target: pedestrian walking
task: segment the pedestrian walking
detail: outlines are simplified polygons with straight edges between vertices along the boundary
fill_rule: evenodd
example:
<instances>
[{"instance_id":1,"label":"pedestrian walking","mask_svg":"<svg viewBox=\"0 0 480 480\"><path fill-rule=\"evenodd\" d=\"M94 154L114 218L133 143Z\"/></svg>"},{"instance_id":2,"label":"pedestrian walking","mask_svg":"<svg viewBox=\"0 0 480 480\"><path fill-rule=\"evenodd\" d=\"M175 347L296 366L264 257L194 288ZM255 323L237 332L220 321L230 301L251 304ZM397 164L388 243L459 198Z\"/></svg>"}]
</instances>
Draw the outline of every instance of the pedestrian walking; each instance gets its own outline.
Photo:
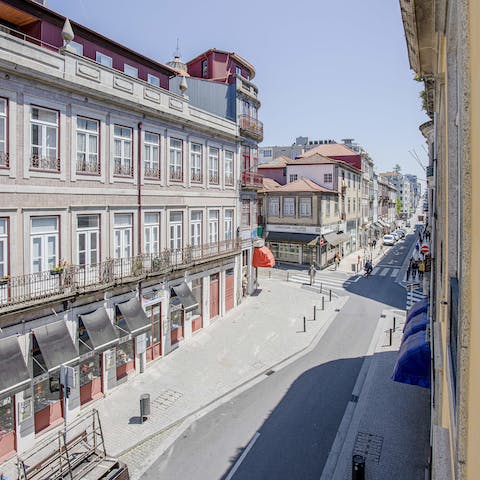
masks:
<instances>
[{"instance_id":1,"label":"pedestrian walking","mask_svg":"<svg viewBox=\"0 0 480 480\"><path fill-rule=\"evenodd\" d=\"M313 286L315 279L316 271L314 266L313 263L310 266L309 270L310 286Z\"/></svg>"},{"instance_id":2,"label":"pedestrian walking","mask_svg":"<svg viewBox=\"0 0 480 480\"><path fill-rule=\"evenodd\" d=\"M340 256L338 252L335 255L334 259L335 265L335 270L337 270L340 263Z\"/></svg>"},{"instance_id":3,"label":"pedestrian walking","mask_svg":"<svg viewBox=\"0 0 480 480\"><path fill-rule=\"evenodd\" d=\"M418 261L416 260L414 260L412 266L412 280L415 280L417 278L418 268Z\"/></svg>"},{"instance_id":4,"label":"pedestrian walking","mask_svg":"<svg viewBox=\"0 0 480 480\"><path fill-rule=\"evenodd\" d=\"M423 260L420 260L418 263L418 268L419 280L423 280L423 278L425 270L425 264Z\"/></svg>"},{"instance_id":5,"label":"pedestrian walking","mask_svg":"<svg viewBox=\"0 0 480 480\"><path fill-rule=\"evenodd\" d=\"M375 238L372 242L373 247L375 250L377 242L377 241Z\"/></svg>"},{"instance_id":6,"label":"pedestrian walking","mask_svg":"<svg viewBox=\"0 0 480 480\"><path fill-rule=\"evenodd\" d=\"M411 273L411 262L409 262L406 273L406 280L408 283Z\"/></svg>"},{"instance_id":7,"label":"pedestrian walking","mask_svg":"<svg viewBox=\"0 0 480 480\"><path fill-rule=\"evenodd\" d=\"M415 248L418 256L418 252L420 251L420 244L421 243L417 242Z\"/></svg>"}]
</instances>

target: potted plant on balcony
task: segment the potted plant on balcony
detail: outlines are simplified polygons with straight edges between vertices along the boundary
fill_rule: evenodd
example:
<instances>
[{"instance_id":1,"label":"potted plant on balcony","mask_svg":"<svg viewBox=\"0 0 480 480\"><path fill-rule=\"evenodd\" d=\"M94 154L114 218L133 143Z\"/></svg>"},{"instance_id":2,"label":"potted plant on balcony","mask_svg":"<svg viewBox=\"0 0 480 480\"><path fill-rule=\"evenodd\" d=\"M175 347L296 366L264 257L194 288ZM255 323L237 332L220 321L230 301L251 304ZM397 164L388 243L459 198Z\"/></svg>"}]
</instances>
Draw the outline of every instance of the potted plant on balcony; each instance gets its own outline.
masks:
<instances>
[{"instance_id":1,"label":"potted plant on balcony","mask_svg":"<svg viewBox=\"0 0 480 480\"><path fill-rule=\"evenodd\" d=\"M133 263L132 266L132 273L134 276L138 276L142 274L143 272L143 263L141 258L136 258Z\"/></svg>"},{"instance_id":2,"label":"potted plant on balcony","mask_svg":"<svg viewBox=\"0 0 480 480\"><path fill-rule=\"evenodd\" d=\"M50 272L51 275L60 275L63 271L66 268L67 264L66 260L61 260L58 264L58 265L51 269Z\"/></svg>"},{"instance_id":3,"label":"potted plant on balcony","mask_svg":"<svg viewBox=\"0 0 480 480\"><path fill-rule=\"evenodd\" d=\"M10 278L10 276L9 274L5 274L4 276L0 278L0 286L6 285L8 282Z\"/></svg>"}]
</instances>

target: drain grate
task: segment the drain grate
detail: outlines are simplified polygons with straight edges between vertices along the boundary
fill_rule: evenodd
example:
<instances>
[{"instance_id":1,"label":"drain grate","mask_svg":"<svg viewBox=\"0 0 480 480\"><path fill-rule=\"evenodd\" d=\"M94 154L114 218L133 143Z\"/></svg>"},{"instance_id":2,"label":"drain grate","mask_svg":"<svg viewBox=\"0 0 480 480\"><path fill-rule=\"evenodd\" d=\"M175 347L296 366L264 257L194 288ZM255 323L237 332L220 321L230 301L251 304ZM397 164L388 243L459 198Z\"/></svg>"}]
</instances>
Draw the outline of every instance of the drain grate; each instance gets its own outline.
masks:
<instances>
[{"instance_id":1,"label":"drain grate","mask_svg":"<svg viewBox=\"0 0 480 480\"><path fill-rule=\"evenodd\" d=\"M153 408L157 408L164 411L171 407L171 406L183 396L183 394L174 390L168 389L163 392L151 402L153 407Z\"/></svg>"},{"instance_id":2,"label":"drain grate","mask_svg":"<svg viewBox=\"0 0 480 480\"><path fill-rule=\"evenodd\" d=\"M376 435L364 432L358 432L357 435L353 452L353 455L361 455L367 458L369 458L378 463L380 459L383 444L384 436Z\"/></svg>"},{"instance_id":3,"label":"drain grate","mask_svg":"<svg viewBox=\"0 0 480 480\"><path fill-rule=\"evenodd\" d=\"M359 396L357 395L352 394L351 399L350 401L354 403L357 403L359 399Z\"/></svg>"}]
</instances>

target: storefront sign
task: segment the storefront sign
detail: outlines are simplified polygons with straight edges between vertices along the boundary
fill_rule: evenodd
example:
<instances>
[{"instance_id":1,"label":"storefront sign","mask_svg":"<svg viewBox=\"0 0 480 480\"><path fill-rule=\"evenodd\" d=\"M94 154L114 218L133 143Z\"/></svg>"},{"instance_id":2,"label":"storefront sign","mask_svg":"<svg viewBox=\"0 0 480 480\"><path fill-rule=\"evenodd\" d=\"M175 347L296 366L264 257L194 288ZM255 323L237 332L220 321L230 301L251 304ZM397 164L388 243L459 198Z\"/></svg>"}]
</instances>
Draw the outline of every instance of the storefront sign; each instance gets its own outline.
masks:
<instances>
[{"instance_id":1,"label":"storefront sign","mask_svg":"<svg viewBox=\"0 0 480 480\"><path fill-rule=\"evenodd\" d=\"M345 231L345 221L340 223L331 225L323 226L310 226L288 225L267 225L266 230L269 232L283 232L300 233L321 234L325 234L338 231Z\"/></svg>"},{"instance_id":2,"label":"storefront sign","mask_svg":"<svg viewBox=\"0 0 480 480\"><path fill-rule=\"evenodd\" d=\"M32 415L32 399L27 399L19 403L18 406L19 422L21 423L25 421L31 417Z\"/></svg>"}]
</instances>

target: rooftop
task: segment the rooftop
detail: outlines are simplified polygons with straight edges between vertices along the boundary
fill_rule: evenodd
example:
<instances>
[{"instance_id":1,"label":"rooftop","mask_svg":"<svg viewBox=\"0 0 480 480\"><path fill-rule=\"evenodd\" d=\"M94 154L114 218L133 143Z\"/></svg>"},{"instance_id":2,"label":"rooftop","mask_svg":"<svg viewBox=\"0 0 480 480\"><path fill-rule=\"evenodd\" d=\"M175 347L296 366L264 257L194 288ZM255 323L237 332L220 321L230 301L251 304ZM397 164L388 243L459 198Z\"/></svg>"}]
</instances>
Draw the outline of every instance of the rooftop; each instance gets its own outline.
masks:
<instances>
[{"instance_id":1,"label":"rooftop","mask_svg":"<svg viewBox=\"0 0 480 480\"><path fill-rule=\"evenodd\" d=\"M266 163L260 164L258 165L258 169L280 168L284 168L290 161L289 157L284 156L280 156Z\"/></svg>"},{"instance_id":2,"label":"rooftop","mask_svg":"<svg viewBox=\"0 0 480 480\"><path fill-rule=\"evenodd\" d=\"M270 189L265 188L264 191L287 192L312 192L316 193L320 192L331 193L336 193L336 191L321 186L309 179L305 178L302 178L295 181L289 183L283 186L281 186Z\"/></svg>"},{"instance_id":3,"label":"rooftop","mask_svg":"<svg viewBox=\"0 0 480 480\"><path fill-rule=\"evenodd\" d=\"M359 154L347 146L342 144L333 143L329 144L325 144L319 145L307 151L303 154L298 157L305 158L318 154L328 157L337 156L358 156Z\"/></svg>"}]
</instances>

